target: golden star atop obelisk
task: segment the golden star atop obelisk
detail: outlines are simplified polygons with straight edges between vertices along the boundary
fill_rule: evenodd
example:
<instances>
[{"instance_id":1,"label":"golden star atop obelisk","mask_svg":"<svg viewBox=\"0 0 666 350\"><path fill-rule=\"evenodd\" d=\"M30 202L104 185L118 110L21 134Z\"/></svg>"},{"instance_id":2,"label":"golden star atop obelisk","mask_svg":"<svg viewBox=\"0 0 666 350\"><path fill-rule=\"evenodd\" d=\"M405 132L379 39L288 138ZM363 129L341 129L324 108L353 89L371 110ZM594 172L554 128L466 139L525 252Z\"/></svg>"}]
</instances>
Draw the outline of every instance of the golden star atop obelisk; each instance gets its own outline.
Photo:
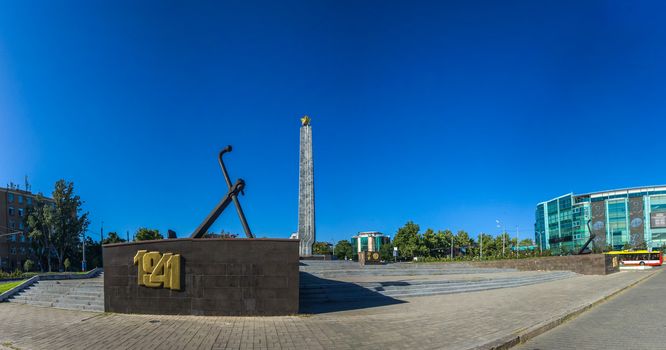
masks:
<instances>
[{"instance_id":1,"label":"golden star atop obelisk","mask_svg":"<svg viewBox=\"0 0 666 350\"><path fill-rule=\"evenodd\" d=\"M308 116L306 115L301 118L302 127L303 126L310 125L311 118Z\"/></svg>"}]
</instances>

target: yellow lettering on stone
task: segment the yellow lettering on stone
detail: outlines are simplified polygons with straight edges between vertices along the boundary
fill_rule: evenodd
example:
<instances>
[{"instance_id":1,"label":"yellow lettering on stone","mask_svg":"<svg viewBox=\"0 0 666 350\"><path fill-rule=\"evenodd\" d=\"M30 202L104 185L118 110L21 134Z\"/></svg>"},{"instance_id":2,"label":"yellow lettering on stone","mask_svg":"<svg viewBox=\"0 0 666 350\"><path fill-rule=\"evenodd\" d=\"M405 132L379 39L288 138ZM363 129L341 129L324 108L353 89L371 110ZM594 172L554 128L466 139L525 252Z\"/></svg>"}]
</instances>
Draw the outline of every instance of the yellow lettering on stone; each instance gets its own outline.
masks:
<instances>
[{"instance_id":1,"label":"yellow lettering on stone","mask_svg":"<svg viewBox=\"0 0 666 350\"><path fill-rule=\"evenodd\" d=\"M139 250L134 257L133 261L134 265L138 265L138 270L137 277L139 286L140 285L144 285L143 282L143 278L146 273L144 269L143 268L143 257L147 251L148 250Z\"/></svg>"},{"instance_id":2,"label":"yellow lettering on stone","mask_svg":"<svg viewBox=\"0 0 666 350\"><path fill-rule=\"evenodd\" d=\"M163 284L163 288L169 288L169 284L165 277L167 275L165 267L165 263L172 254L167 252L166 254L162 255L157 264L154 268L153 273L151 274L149 279L151 283L158 283Z\"/></svg>"},{"instance_id":3,"label":"yellow lettering on stone","mask_svg":"<svg viewBox=\"0 0 666 350\"><path fill-rule=\"evenodd\" d=\"M173 290L180 290L180 254L174 254L166 261L165 275L168 275L169 283L169 288Z\"/></svg>"},{"instance_id":4,"label":"yellow lettering on stone","mask_svg":"<svg viewBox=\"0 0 666 350\"><path fill-rule=\"evenodd\" d=\"M134 257L134 265L138 265L138 284L148 287L157 288L161 287L174 290L180 290L180 255L171 253L161 254L155 251L139 250Z\"/></svg>"},{"instance_id":5,"label":"yellow lettering on stone","mask_svg":"<svg viewBox=\"0 0 666 350\"><path fill-rule=\"evenodd\" d=\"M143 281L144 285L148 287L161 287L161 282L151 282L151 276L154 272L158 263L161 258L161 253L154 251L144 254L143 259L143 268L147 274L144 276Z\"/></svg>"}]
</instances>

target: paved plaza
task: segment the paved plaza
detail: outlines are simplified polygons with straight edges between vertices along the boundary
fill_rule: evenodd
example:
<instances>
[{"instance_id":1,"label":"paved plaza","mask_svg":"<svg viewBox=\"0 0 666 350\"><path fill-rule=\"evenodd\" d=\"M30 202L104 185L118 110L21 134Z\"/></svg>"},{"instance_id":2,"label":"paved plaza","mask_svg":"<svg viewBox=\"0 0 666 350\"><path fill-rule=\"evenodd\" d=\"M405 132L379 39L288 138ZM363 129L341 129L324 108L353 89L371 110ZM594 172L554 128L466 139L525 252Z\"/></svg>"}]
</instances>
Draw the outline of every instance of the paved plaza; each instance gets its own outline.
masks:
<instances>
[{"instance_id":1,"label":"paved plaza","mask_svg":"<svg viewBox=\"0 0 666 350\"><path fill-rule=\"evenodd\" d=\"M515 287L462 293L402 298L400 303L330 312L279 317L213 317L130 315L54 309L14 303L0 303L0 344L9 349L270 349L354 349L358 348L389 349L417 348L422 349L463 349L486 348L534 330L585 307L655 274L661 270L634 272L621 272L606 276L589 276L577 275L569 278Z\"/></svg>"},{"instance_id":2,"label":"paved plaza","mask_svg":"<svg viewBox=\"0 0 666 350\"><path fill-rule=\"evenodd\" d=\"M664 349L666 342L666 319L663 314L664 306L664 292L666 288L666 274L660 273L642 283L637 287L626 290L615 297L568 322L521 345L517 350L602 349Z\"/></svg>"}]
</instances>

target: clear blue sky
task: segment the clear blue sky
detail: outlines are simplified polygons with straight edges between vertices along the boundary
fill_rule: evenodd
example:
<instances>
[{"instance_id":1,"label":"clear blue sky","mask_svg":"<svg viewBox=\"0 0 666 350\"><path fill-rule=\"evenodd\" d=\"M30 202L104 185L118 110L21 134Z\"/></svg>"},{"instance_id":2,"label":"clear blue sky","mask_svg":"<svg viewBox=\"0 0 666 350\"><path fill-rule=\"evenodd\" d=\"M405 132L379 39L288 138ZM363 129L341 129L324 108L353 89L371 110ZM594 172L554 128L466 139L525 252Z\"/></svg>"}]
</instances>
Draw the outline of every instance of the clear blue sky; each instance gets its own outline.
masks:
<instances>
[{"instance_id":1,"label":"clear blue sky","mask_svg":"<svg viewBox=\"0 0 666 350\"><path fill-rule=\"evenodd\" d=\"M363 230L378 230L391 234L409 219L426 228L496 233L495 219L502 219L513 232L518 224L523 236L532 236L535 204L560 194L665 183L664 134L666 123L666 10L660 1L432 1L335 1L286 2L64 1L4 2L0 14L0 183L20 182L27 173L35 191L49 192L60 177L73 181L91 216L95 239L103 219L106 231L131 232L141 226L176 230L180 236L188 236L227 191L216 161L216 152L229 143L235 147L227 162L232 176L247 180L246 196L241 198L251 227L259 236L286 237L297 227L299 117L306 113L313 117L317 240L336 241ZM234 212L230 211L213 227L243 234Z\"/></svg>"}]
</instances>

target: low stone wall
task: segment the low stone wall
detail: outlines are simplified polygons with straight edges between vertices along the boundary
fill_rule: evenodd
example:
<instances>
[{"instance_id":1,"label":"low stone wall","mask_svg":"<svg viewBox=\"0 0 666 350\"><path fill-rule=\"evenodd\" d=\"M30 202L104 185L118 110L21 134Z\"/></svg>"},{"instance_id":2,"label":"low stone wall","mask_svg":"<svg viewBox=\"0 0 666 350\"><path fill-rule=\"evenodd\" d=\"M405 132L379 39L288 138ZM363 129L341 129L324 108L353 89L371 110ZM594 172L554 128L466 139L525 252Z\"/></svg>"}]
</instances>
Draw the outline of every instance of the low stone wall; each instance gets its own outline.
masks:
<instances>
[{"instance_id":1,"label":"low stone wall","mask_svg":"<svg viewBox=\"0 0 666 350\"><path fill-rule=\"evenodd\" d=\"M299 297L299 240L277 239L170 239L103 245L104 271L104 297L105 311L123 313L200 315L286 315L298 313ZM152 286L139 284L139 263L135 264L135 257L139 251L160 252L166 258L172 256L165 253L179 254L180 273L178 281L159 283L149 282ZM150 266L155 266L154 272L158 276L162 270L165 276L167 269L157 263L161 256L157 255L157 259L146 262ZM175 265L170 265L169 271L176 271Z\"/></svg>"},{"instance_id":2,"label":"low stone wall","mask_svg":"<svg viewBox=\"0 0 666 350\"><path fill-rule=\"evenodd\" d=\"M601 254L588 254L586 255L556 256L535 258L511 259L477 262L473 264L477 266L504 268L514 268L520 270L543 270L547 271L558 270L572 271L578 273L588 275L604 275L619 271L619 265L617 259L614 261L612 256Z\"/></svg>"}]
</instances>

